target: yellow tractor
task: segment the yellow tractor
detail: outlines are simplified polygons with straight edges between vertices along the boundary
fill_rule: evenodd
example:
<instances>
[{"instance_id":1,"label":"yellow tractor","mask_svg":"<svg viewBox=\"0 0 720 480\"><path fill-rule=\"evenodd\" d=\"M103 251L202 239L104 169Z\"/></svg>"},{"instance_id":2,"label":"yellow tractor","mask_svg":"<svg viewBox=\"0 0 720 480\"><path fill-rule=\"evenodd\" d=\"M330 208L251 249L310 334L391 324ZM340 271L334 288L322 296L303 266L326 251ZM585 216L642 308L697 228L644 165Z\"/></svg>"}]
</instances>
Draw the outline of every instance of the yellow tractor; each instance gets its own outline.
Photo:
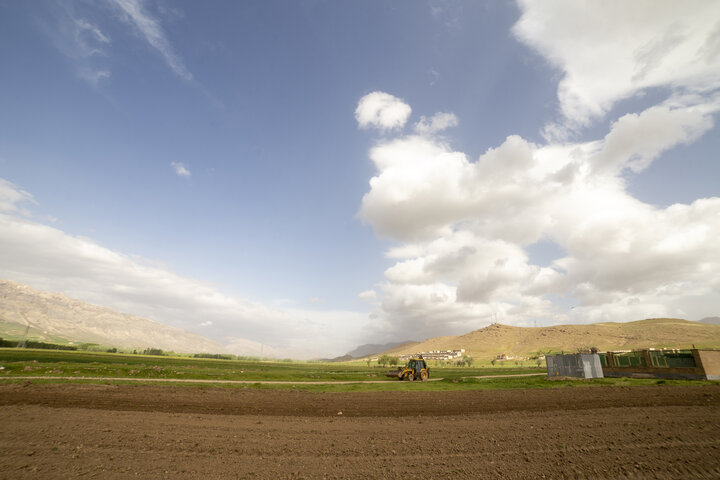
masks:
<instances>
[{"instance_id":1,"label":"yellow tractor","mask_svg":"<svg viewBox=\"0 0 720 480\"><path fill-rule=\"evenodd\" d=\"M424 381L428 380L430 373L430 369L427 365L424 359L421 357L410 359L406 365L398 368L397 371L388 372L387 377L395 377L402 381L402 380L413 381L417 379Z\"/></svg>"}]
</instances>

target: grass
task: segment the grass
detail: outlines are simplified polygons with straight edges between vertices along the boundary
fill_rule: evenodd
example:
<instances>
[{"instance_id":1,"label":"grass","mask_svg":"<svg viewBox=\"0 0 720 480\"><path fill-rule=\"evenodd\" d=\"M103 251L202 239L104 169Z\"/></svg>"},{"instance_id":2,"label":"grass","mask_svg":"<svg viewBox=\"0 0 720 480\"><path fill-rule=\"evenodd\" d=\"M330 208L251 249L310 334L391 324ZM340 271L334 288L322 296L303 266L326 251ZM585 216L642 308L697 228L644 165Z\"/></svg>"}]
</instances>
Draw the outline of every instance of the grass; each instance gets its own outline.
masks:
<instances>
[{"instance_id":1,"label":"grass","mask_svg":"<svg viewBox=\"0 0 720 480\"><path fill-rule=\"evenodd\" d=\"M720 382L617 378L585 380L548 380L545 376L498 378L468 378L478 376L530 373L545 373L544 368L459 367L431 368L432 377L444 380L422 383L401 382L384 376L389 368L354 364L328 363L222 360L179 357L24 349L0 349L0 378L4 383L26 381L12 378L21 376L84 377L96 377L91 380L36 379L33 383L109 383L111 377L126 377L140 380L141 385L143 379L177 379L263 381L288 381L297 383L280 385L254 383L246 384L218 384L166 383L196 388L243 388L297 390L316 392L391 391L435 391L546 388L564 388L580 386L692 385L720 384ZM314 381L383 381L381 384L360 383L332 385L316 385L307 383ZM113 379L111 383L125 383Z\"/></svg>"},{"instance_id":2,"label":"grass","mask_svg":"<svg viewBox=\"0 0 720 480\"><path fill-rule=\"evenodd\" d=\"M719 381L641 379L633 378L610 378L587 380L567 380L557 381L549 380L542 376L537 377L495 378L485 380L469 379L455 381L449 380L423 383L390 381L380 384L360 384L318 385L299 382L291 385L263 384L241 384L205 383L201 384L168 382L161 385L203 389L220 388L240 390L247 389L293 391L301 391L319 393L366 392L389 391L431 391L435 392L448 391L510 390L515 389L602 387L612 386L623 387L666 385L675 386L692 386L720 385ZM78 383L89 384L109 384L158 385L150 381L133 382L109 380L99 378L92 380L37 379L30 382L38 384ZM28 380L13 379L9 377L0 377L1 383L24 383Z\"/></svg>"},{"instance_id":3,"label":"grass","mask_svg":"<svg viewBox=\"0 0 720 480\"><path fill-rule=\"evenodd\" d=\"M385 367L336 363L285 362L200 359L181 357L155 356L90 352L20 349L0 349L0 365L4 366L1 376L74 376L189 379L216 380L271 381L375 381L380 380L393 382L384 375L391 368ZM496 368L439 367L430 369L434 377L457 379L465 376L496 374L538 372L538 369Z\"/></svg>"}]
</instances>

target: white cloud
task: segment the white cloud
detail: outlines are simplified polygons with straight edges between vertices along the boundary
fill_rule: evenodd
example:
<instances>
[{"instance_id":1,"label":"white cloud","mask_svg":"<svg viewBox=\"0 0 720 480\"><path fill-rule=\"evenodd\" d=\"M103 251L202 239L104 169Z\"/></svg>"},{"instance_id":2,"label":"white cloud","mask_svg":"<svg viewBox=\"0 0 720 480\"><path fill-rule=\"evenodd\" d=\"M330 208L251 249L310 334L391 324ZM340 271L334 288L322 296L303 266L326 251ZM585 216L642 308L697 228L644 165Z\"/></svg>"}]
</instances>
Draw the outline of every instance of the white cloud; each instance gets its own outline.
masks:
<instances>
[{"instance_id":1,"label":"white cloud","mask_svg":"<svg viewBox=\"0 0 720 480\"><path fill-rule=\"evenodd\" d=\"M129 24L134 27L138 34L154 48L163 58L166 63L174 73L183 79L189 82L193 82L194 78L192 74L186 67L181 57L176 53L159 21L152 16L144 7L144 2L141 0L112 0L113 4L118 7L123 14L121 18Z\"/></svg>"},{"instance_id":2,"label":"white cloud","mask_svg":"<svg viewBox=\"0 0 720 480\"><path fill-rule=\"evenodd\" d=\"M385 271L385 282L378 288L380 305L374 314L373 327L395 337L411 328L420 336L459 333L485 325L489 314L508 324L529 325L537 317L554 323L632 320L655 316L679 316L693 319L716 314L720 299L720 198L714 197L660 209L631 197L626 187L630 176L640 174L666 150L695 141L714 127L713 114L720 110L720 13L719 2L617 1L591 3L563 0L539 3L521 0L522 16L513 29L516 36L541 54L562 72L558 93L562 118L545 126L547 145L535 145L514 134L473 161L432 134L453 121L419 120L414 135L383 139L369 151L377 171L362 202L359 216L381 236L400 242L386 253L397 262ZM639 112L620 114L603 139L579 143L567 142L570 135L607 114L621 100L645 94L651 88L667 98ZM527 250L537 242L554 243L564 255L548 266L534 265Z\"/></svg>"},{"instance_id":3,"label":"white cloud","mask_svg":"<svg viewBox=\"0 0 720 480\"><path fill-rule=\"evenodd\" d=\"M84 31L89 33L91 37L92 37L99 42L107 44L110 43L110 38L100 30L97 26L92 24L84 19L75 19L75 24L79 31Z\"/></svg>"},{"instance_id":4,"label":"white cloud","mask_svg":"<svg viewBox=\"0 0 720 480\"><path fill-rule=\"evenodd\" d=\"M371 290L366 290L358 294L358 298L362 300L369 301L373 301L377 299L377 293L375 290L369 289Z\"/></svg>"},{"instance_id":5,"label":"white cloud","mask_svg":"<svg viewBox=\"0 0 720 480\"><path fill-rule=\"evenodd\" d=\"M375 91L366 95L359 100L355 113L355 117L358 123L359 127L364 129L372 127L384 130L391 130L403 127L411 113L411 108L400 99L384 92Z\"/></svg>"},{"instance_id":6,"label":"white cloud","mask_svg":"<svg viewBox=\"0 0 720 480\"><path fill-rule=\"evenodd\" d=\"M106 69L101 70L96 68L80 67L77 71L77 75L81 78L86 81L93 86L96 87L104 80L108 80L111 76L111 72Z\"/></svg>"},{"instance_id":7,"label":"white cloud","mask_svg":"<svg viewBox=\"0 0 720 480\"><path fill-rule=\"evenodd\" d=\"M608 169L615 173L626 167L636 173L648 167L651 162L665 150L680 144L692 143L714 125L712 117L695 108L679 108L673 109L663 106L655 106L639 114L626 114L611 125L611 133L606 137L602 151L592 159L594 169L597 173Z\"/></svg>"},{"instance_id":8,"label":"white cloud","mask_svg":"<svg viewBox=\"0 0 720 480\"><path fill-rule=\"evenodd\" d=\"M31 195L9 182L0 180L0 277L26 283L37 289L61 292L78 299L120 311L144 316L160 322L206 335L222 343L239 345L243 342L261 342L274 348L272 355L284 357L300 355L306 357L343 354L356 346L356 341L366 330L367 314L350 311L320 311L271 307L259 302L227 295L211 284L179 275L139 258L104 248L90 239L70 235L56 228L38 223L18 216L23 203L33 202ZM252 352L235 350L232 353L248 354Z\"/></svg>"},{"instance_id":9,"label":"white cloud","mask_svg":"<svg viewBox=\"0 0 720 480\"><path fill-rule=\"evenodd\" d=\"M438 71L434 69L430 69L428 73L429 77L430 77L429 84L431 86L435 86L440 79L440 75Z\"/></svg>"},{"instance_id":10,"label":"white cloud","mask_svg":"<svg viewBox=\"0 0 720 480\"><path fill-rule=\"evenodd\" d=\"M445 144L422 137L412 136L381 143L371 150L370 156L380 173L370 180L371 190L363 197L360 216L365 222L371 223L379 235L404 239L436 235L447 223L448 216L463 218L461 205L467 205L467 198L460 192L469 166L464 154L453 152ZM447 174L436 175L438 169L443 169Z\"/></svg>"},{"instance_id":11,"label":"white cloud","mask_svg":"<svg viewBox=\"0 0 720 480\"><path fill-rule=\"evenodd\" d=\"M53 21L54 25L46 24L41 24L45 33L51 38L54 47L74 63L76 75L86 81L95 88L103 81L110 78L111 73L107 63L108 49L112 44L110 36L101 30L99 26L82 17L75 9L75 5L67 2L57 6L54 10L55 15Z\"/></svg>"},{"instance_id":12,"label":"white cloud","mask_svg":"<svg viewBox=\"0 0 720 480\"><path fill-rule=\"evenodd\" d=\"M715 246L720 235L720 198L701 199L689 205L677 204L663 210L629 196L624 175L640 172L664 151L680 144L692 142L712 127L712 117L699 109L658 106L618 119L603 140L574 144L534 145L514 135L473 162L441 140L425 136L407 136L380 141L369 152L377 170L358 214L381 235L402 243L387 252L397 262L386 271L374 327L395 336L411 327L421 336L464 332L488 324L487 316L496 313L500 321L522 325L538 317L554 321L588 321L609 318L631 320L647 313L699 317L717 313L712 306L720 303L720 250ZM532 264L526 249L538 241L555 242L566 255L547 268ZM550 300L550 295L575 299L579 305L570 316Z\"/></svg>"},{"instance_id":13,"label":"white cloud","mask_svg":"<svg viewBox=\"0 0 720 480\"><path fill-rule=\"evenodd\" d=\"M560 125L549 125L548 133L563 136L563 124L574 130L605 114L619 101L652 88L666 88L673 97L684 96L690 93L705 95L720 87L720 62L716 61L720 53L720 3L701 0L678 2L671 0L653 0L586 2L571 0L556 0L548 2L519 1L523 14L513 29L517 38L536 50L564 73L557 90L561 111L565 119Z\"/></svg>"},{"instance_id":14,"label":"white cloud","mask_svg":"<svg viewBox=\"0 0 720 480\"><path fill-rule=\"evenodd\" d=\"M112 53L113 41L107 31L108 26L104 24L103 30L98 22L89 20L110 14L111 19L129 26L132 32L156 51L174 74L200 89L206 96L210 97L197 83L181 57L175 50L166 33L161 21L150 13L144 0L110 0L109 2L96 4L92 3L64 2L50 9L53 16L53 21L42 26L52 40L55 47L73 62L78 76L95 87L111 77ZM177 14L165 8L158 9L165 16L177 16Z\"/></svg>"},{"instance_id":15,"label":"white cloud","mask_svg":"<svg viewBox=\"0 0 720 480\"><path fill-rule=\"evenodd\" d=\"M425 116L421 116L420 120L415 124L414 128L416 132L422 135L430 135L458 125L458 120L455 114L438 112L428 120Z\"/></svg>"},{"instance_id":16,"label":"white cloud","mask_svg":"<svg viewBox=\"0 0 720 480\"><path fill-rule=\"evenodd\" d=\"M191 173L187 167L182 163L176 162L171 162L171 165L178 176L190 177Z\"/></svg>"},{"instance_id":17,"label":"white cloud","mask_svg":"<svg viewBox=\"0 0 720 480\"><path fill-rule=\"evenodd\" d=\"M16 185L4 179L0 178L0 213L7 213L20 212L27 216L28 214L27 210L22 207L22 203L29 203L36 204L36 202L31 194L23 190Z\"/></svg>"}]
</instances>

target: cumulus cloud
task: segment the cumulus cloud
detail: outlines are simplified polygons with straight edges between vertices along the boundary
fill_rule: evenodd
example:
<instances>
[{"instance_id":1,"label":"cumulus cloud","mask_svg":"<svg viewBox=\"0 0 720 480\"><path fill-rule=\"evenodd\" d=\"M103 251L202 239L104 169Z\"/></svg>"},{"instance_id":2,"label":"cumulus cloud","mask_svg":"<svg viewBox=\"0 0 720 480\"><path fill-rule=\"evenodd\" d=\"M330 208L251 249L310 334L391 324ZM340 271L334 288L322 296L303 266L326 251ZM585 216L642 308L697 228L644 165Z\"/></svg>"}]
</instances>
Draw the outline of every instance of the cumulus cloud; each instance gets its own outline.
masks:
<instances>
[{"instance_id":1,"label":"cumulus cloud","mask_svg":"<svg viewBox=\"0 0 720 480\"><path fill-rule=\"evenodd\" d=\"M404 126L411 113L411 108L400 99L388 93L376 91L363 96L359 101L355 113L355 117L360 128L365 129L372 127L384 130L391 130L400 128Z\"/></svg>"},{"instance_id":2,"label":"cumulus cloud","mask_svg":"<svg viewBox=\"0 0 720 480\"><path fill-rule=\"evenodd\" d=\"M613 123L610 134L606 137L602 151L593 158L593 167L596 172L609 170L614 173L626 168L637 174L643 170L665 150L680 144L688 144L693 142L713 126L713 118L696 108L680 108L672 109L665 106L656 106L638 114L631 113L623 116Z\"/></svg>"},{"instance_id":3,"label":"cumulus cloud","mask_svg":"<svg viewBox=\"0 0 720 480\"><path fill-rule=\"evenodd\" d=\"M414 129L416 132L422 135L429 135L458 125L458 118L452 113L444 113L440 112L428 119L424 116L421 116L420 120L415 124Z\"/></svg>"},{"instance_id":4,"label":"cumulus cloud","mask_svg":"<svg viewBox=\"0 0 720 480\"><path fill-rule=\"evenodd\" d=\"M358 294L358 298L362 300L369 301L373 301L377 299L377 293L375 290L369 289L371 290L366 290Z\"/></svg>"},{"instance_id":5,"label":"cumulus cloud","mask_svg":"<svg viewBox=\"0 0 720 480\"><path fill-rule=\"evenodd\" d=\"M628 194L628 178L640 174L667 150L692 143L715 127L713 116L720 108L720 4L716 2L618 1L592 3L562 0L541 3L520 0L522 15L513 29L515 36L544 57L563 74L557 89L561 118L544 126L546 144L534 144L514 134L473 160L434 134L457 121L448 115L422 119L415 125L414 134L381 139L368 153L376 169L358 215L381 236L399 242L386 253L396 263L385 271L384 282L376 288L380 304L371 321L377 331L396 336L411 326L420 336L460 333L486 325L491 314L507 324L532 325L535 318L556 323L632 320L660 316L695 318L717 314L720 297L720 250L716 245L720 230L720 197L705 198L660 209ZM575 143L567 139L604 116L622 100L643 95L654 88L657 104L617 115L603 139ZM559 257L538 266L528 254L537 243L555 245Z\"/></svg>"},{"instance_id":6,"label":"cumulus cloud","mask_svg":"<svg viewBox=\"0 0 720 480\"><path fill-rule=\"evenodd\" d=\"M670 0L641 0L630 2L619 0L600 2L579 2L572 0L557 0L539 3L528 0L519 0L523 14L512 30L517 38L537 51L564 74L558 86L558 96L564 121L559 125L549 125L548 135L562 135L562 125L577 129L604 115L619 101L652 88L666 88L672 96L683 96L689 93L706 95L720 87L720 62L716 61L720 53L720 3L697 0L678 2Z\"/></svg>"},{"instance_id":7,"label":"cumulus cloud","mask_svg":"<svg viewBox=\"0 0 720 480\"><path fill-rule=\"evenodd\" d=\"M177 175L183 177L190 177L191 173L187 167L182 163L176 162L171 162L171 166L172 166L176 174Z\"/></svg>"},{"instance_id":8,"label":"cumulus cloud","mask_svg":"<svg viewBox=\"0 0 720 480\"><path fill-rule=\"evenodd\" d=\"M380 288L380 305L372 325L379 331L397 335L411 325L427 335L459 333L484 326L493 313L503 322L530 325L535 317L557 322L568 321L631 320L651 316L689 316L695 318L717 313L711 306L720 303L720 251L715 247L720 230L720 198L707 198L662 209L639 201L627 192L625 175L641 172L666 149L694 141L713 126L711 114L691 107L674 108L660 105L618 118L604 138L591 142L535 145L514 134L473 161L430 133L381 140L369 152L377 171L361 204L359 216L381 236L401 242L386 253L397 262L385 271L385 281ZM564 255L545 267L532 263L527 249L540 241L555 243ZM561 297L578 306L571 311L557 307L553 300Z\"/></svg>"},{"instance_id":9,"label":"cumulus cloud","mask_svg":"<svg viewBox=\"0 0 720 480\"><path fill-rule=\"evenodd\" d=\"M210 337L233 348L254 343L274 346L271 355L309 358L315 356L340 355L356 346L355 339L365 330L366 314L348 311L322 311L271 307L259 302L224 294L217 286L191 278L181 276L137 257L108 249L87 238L70 235L56 228L36 222L19 215L25 203L34 202L31 195L12 183L0 179L0 277L22 282L39 289L62 292L72 297L125 312L141 315L166 324L196 332ZM235 349L234 353L248 354L253 353Z\"/></svg>"}]
</instances>

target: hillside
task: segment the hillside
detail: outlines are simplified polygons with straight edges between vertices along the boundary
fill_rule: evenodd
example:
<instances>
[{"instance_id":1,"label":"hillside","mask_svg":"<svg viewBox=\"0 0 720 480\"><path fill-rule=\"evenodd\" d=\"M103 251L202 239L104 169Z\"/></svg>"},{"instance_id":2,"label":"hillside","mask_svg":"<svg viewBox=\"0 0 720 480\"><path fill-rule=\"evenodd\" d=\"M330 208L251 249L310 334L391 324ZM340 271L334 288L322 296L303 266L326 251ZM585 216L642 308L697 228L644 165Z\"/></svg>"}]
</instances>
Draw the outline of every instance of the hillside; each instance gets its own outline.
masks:
<instances>
[{"instance_id":1,"label":"hillside","mask_svg":"<svg viewBox=\"0 0 720 480\"><path fill-rule=\"evenodd\" d=\"M26 327L26 320L30 323L31 327L28 333L28 339L54 343L94 343L111 346L141 349L150 347L179 352L199 352L224 353L226 348L207 338L178 328L165 325L139 316L121 313L102 307L93 305L56 293L37 291L26 285L8 280L0 280L0 337L15 339L23 338Z\"/></svg>"},{"instance_id":2,"label":"hillside","mask_svg":"<svg viewBox=\"0 0 720 480\"><path fill-rule=\"evenodd\" d=\"M395 348L383 353L393 355L435 350L465 349L475 358L492 358L499 353L511 355L525 356L539 351L574 352L579 348L597 347L600 351L648 348L690 348L694 345L699 348L720 348L720 326L678 319L649 319L626 323L616 323L612 322L583 325L564 325L549 327L526 328L496 324L459 336L448 336L431 338L417 344Z\"/></svg>"}]
</instances>

